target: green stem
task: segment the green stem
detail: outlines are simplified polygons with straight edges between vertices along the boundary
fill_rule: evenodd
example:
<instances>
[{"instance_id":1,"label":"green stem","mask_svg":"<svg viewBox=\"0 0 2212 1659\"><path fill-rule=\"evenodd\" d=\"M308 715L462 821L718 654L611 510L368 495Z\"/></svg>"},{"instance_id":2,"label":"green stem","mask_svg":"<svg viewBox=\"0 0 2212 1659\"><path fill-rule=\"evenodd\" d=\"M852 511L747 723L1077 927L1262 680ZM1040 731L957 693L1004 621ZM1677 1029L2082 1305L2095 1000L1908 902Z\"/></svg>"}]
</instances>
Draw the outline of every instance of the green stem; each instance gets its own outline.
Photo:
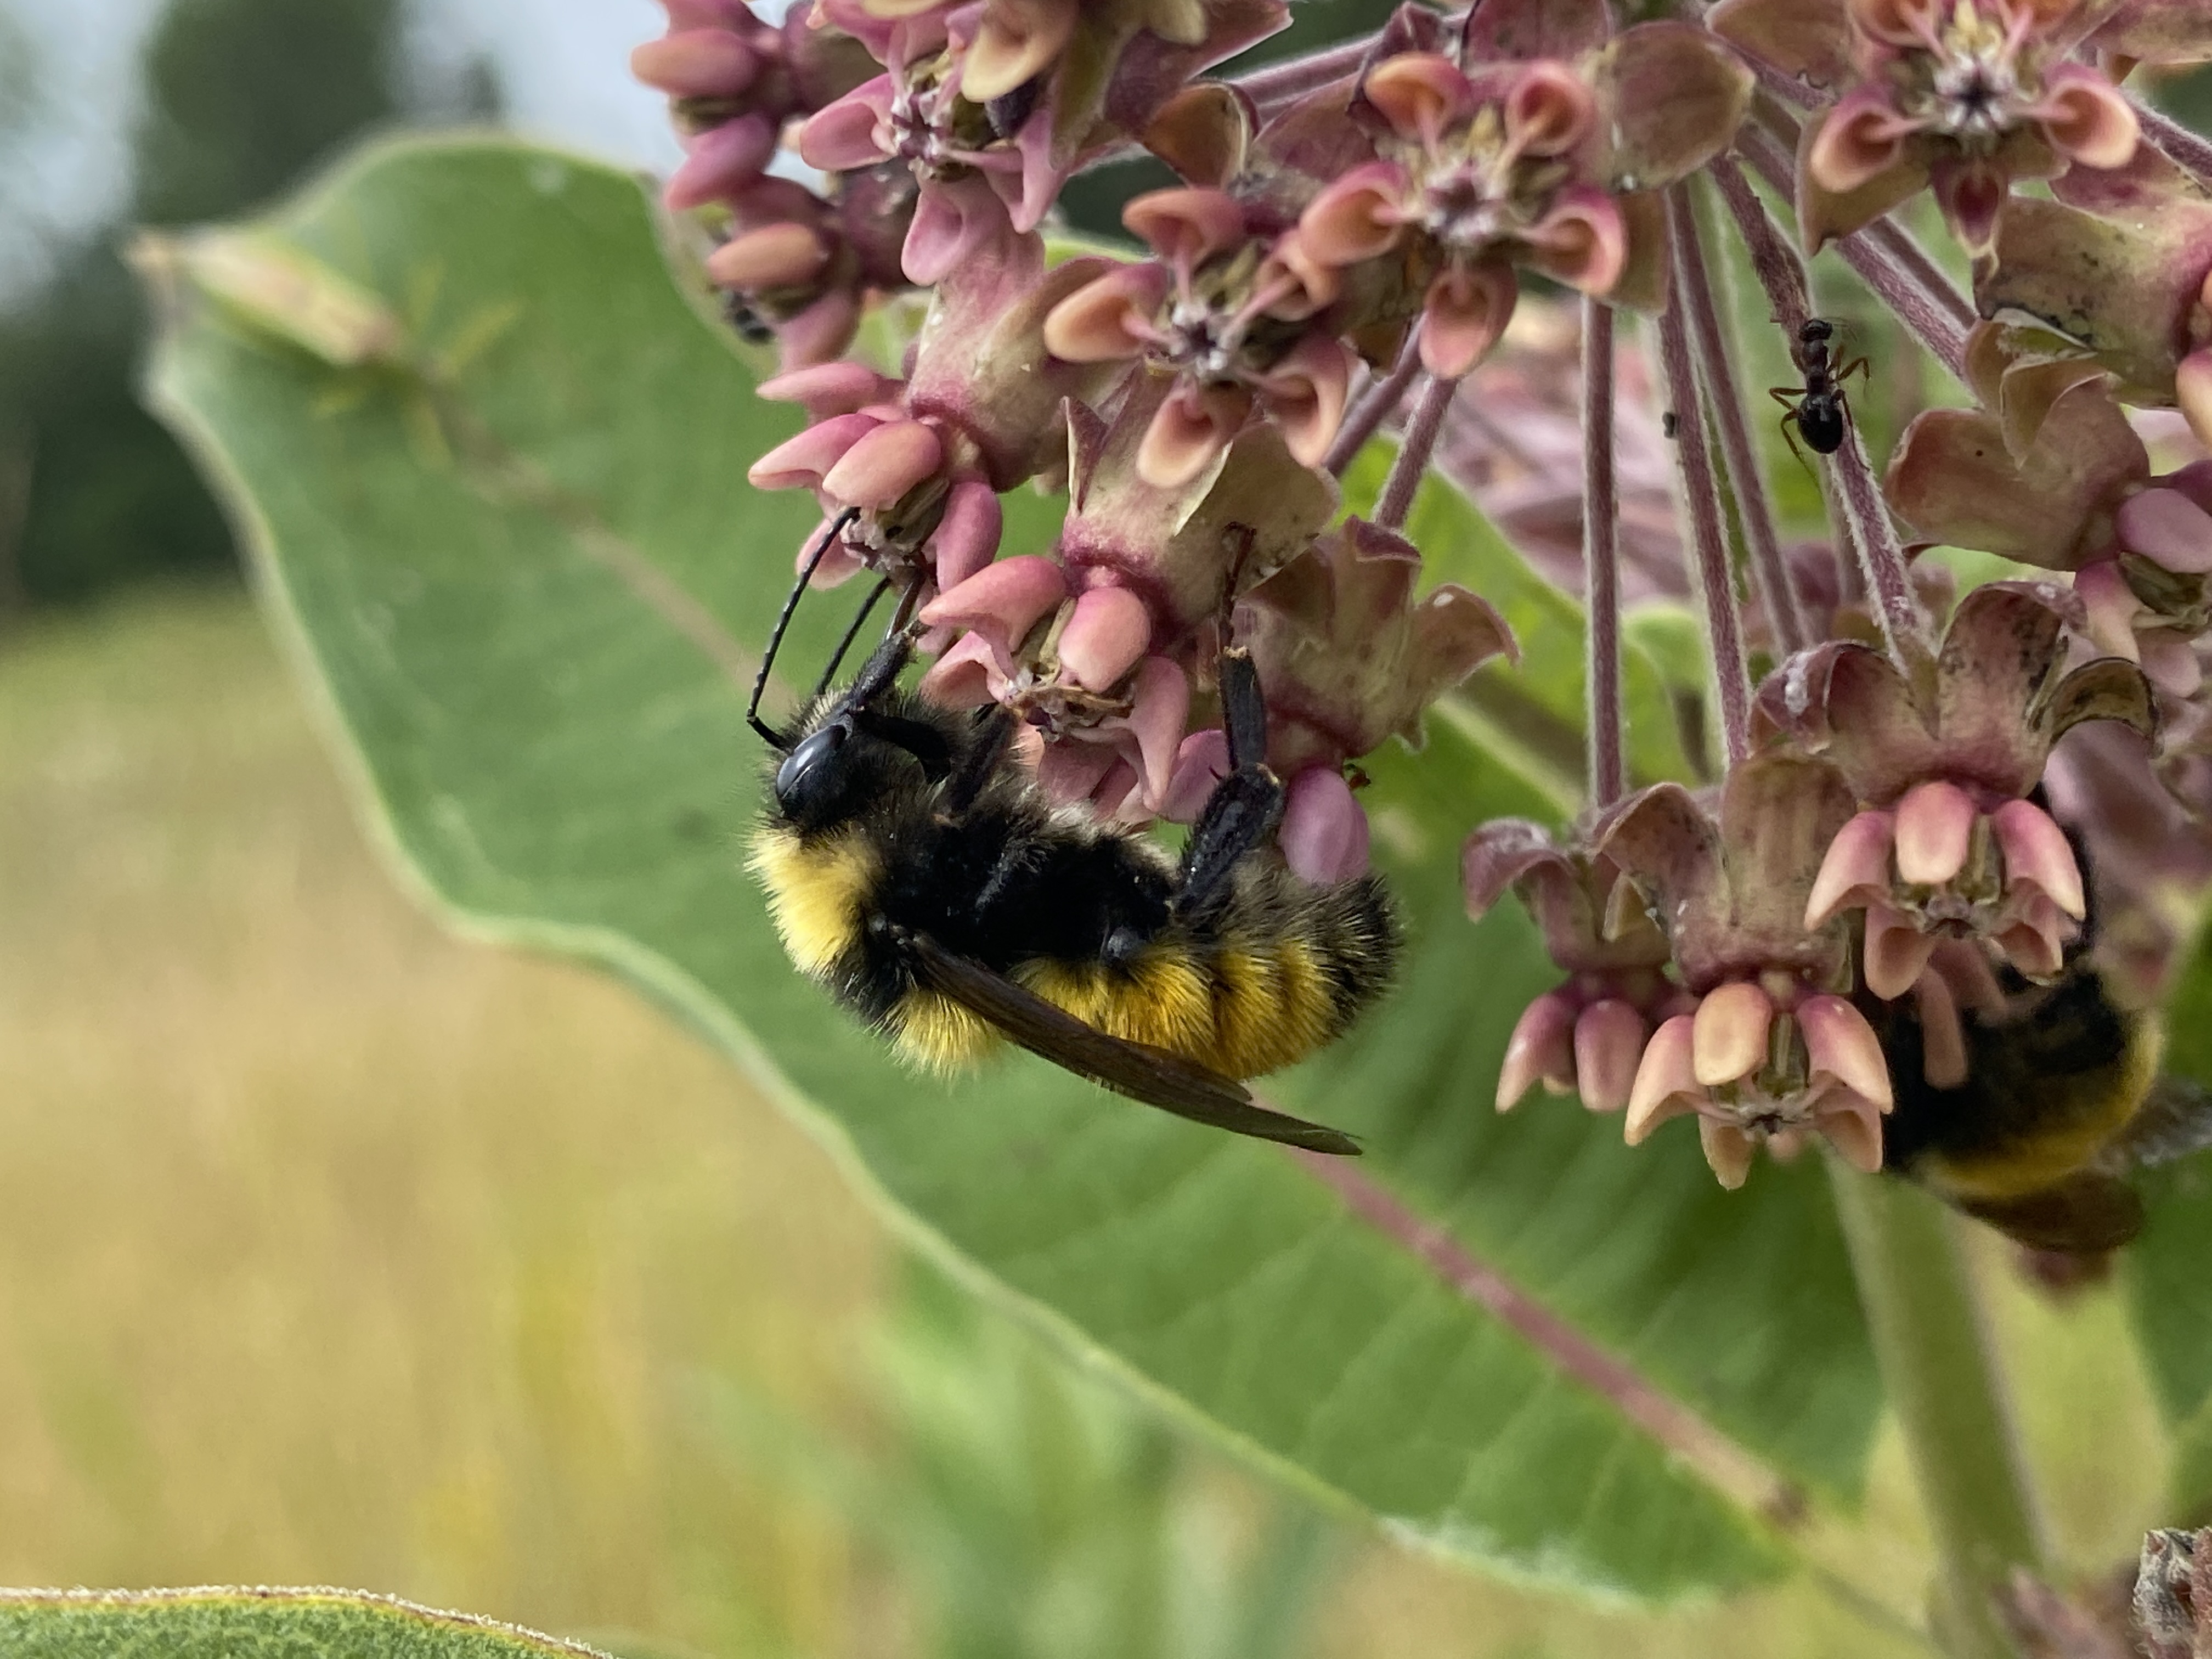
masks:
<instances>
[{"instance_id":1,"label":"green stem","mask_svg":"<svg viewBox=\"0 0 2212 1659\"><path fill-rule=\"evenodd\" d=\"M2043 1540L1981 1314L1950 1213L1923 1192L1899 1180L1862 1176L1830 1159L1832 1182L1879 1369L1900 1427L1940 1560L1934 1611L1938 1638L1954 1659L2017 1659L1993 1599L2014 1567L2039 1568Z\"/></svg>"}]
</instances>

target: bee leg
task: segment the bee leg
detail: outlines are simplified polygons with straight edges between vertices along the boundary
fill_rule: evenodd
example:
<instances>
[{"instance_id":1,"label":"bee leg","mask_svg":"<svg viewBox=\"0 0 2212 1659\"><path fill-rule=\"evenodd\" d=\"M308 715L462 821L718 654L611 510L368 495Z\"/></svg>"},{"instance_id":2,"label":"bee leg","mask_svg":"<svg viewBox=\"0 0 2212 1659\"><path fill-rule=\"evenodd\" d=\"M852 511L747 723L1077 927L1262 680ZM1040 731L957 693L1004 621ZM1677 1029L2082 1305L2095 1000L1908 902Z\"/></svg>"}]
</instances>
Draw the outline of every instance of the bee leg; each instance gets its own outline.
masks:
<instances>
[{"instance_id":1,"label":"bee leg","mask_svg":"<svg viewBox=\"0 0 2212 1659\"><path fill-rule=\"evenodd\" d=\"M1185 852L1175 908L1184 915L1205 910L1239 860L1273 834L1283 811L1284 790L1281 782L1265 764L1266 710L1261 687L1248 651L1232 647L1221 653L1219 682L1231 771L1215 786L1194 827Z\"/></svg>"},{"instance_id":2,"label":"bee leg","mask_svg":"<svg viewBox=\"0 0 2212 1659\"><path fill-rule=\"evenodd\" d=\"M999 767L1016 732L1016 722L1000 706L991 704L978 711L978 731L972 747L951 775L941 809L947 816L957 819L972 805Z\"/></svg>"}]
</instances>

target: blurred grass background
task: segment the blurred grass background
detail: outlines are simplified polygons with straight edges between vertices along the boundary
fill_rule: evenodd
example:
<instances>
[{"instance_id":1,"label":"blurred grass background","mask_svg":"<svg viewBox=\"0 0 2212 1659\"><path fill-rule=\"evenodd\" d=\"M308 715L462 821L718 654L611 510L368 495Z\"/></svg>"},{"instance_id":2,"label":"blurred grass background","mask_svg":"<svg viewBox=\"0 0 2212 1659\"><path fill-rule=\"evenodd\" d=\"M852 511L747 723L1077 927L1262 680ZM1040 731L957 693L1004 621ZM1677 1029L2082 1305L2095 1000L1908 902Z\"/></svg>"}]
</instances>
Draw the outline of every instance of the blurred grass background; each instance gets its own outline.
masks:
<instances>
[{"instance_id":1,"label":"blurred grass background","mask_svg":"<svg viewBox=\"0 0 2212 1659\"><path fill-rule=\"evenodd\" d=\"M152 586L98 606L39 616L0 641L0 1582L24 1584L330 1582L381 1589L661 1655L1115 1654L1855 1656L1915 1650L1806 1583L1741 1604L1647 1620L1609 1615L1462 1575L1267 1488L909 1266L821 1153L704 1048L619 986L580 969L453 940L414 909L369 852L258 618L232 588ZM1990 1259L2000 1315L2065 1559L2084 1573L2127 1559L2162 1477L2163 1446L2109 1291L2053 1310ZM1826 1552L1896 1606L1914 1601L1923 1565L1899 1457L1885 1440L1869 1505L1873 1541Z\"/></svg>"}]
</instances>

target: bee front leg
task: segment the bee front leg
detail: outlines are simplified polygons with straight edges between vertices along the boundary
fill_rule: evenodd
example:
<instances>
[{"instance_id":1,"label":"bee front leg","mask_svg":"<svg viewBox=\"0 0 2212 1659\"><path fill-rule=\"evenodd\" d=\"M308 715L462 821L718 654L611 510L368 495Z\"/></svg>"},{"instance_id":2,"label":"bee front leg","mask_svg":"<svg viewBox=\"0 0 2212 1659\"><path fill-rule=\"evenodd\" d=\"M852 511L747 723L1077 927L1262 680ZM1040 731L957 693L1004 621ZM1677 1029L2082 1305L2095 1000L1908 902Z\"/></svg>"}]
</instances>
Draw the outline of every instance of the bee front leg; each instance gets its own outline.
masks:
<instances>
[{"instance_id":1,"label":"bee front leg","mask_svg":"<svg viewBox=\"0 0 2212 1659\"><path fill-rule=\"evenodd\" d=\"M1194 826L1184 855L1175 909L1184 915L1204 911L1239 861L1273 834L1281 817L1285 792L1280 780L1265 765L1266 712L1261 689L1248 651L1231 647L1221 654L1219 684L1231 771L1216 785Z\"/></svg>"}]
</instances>

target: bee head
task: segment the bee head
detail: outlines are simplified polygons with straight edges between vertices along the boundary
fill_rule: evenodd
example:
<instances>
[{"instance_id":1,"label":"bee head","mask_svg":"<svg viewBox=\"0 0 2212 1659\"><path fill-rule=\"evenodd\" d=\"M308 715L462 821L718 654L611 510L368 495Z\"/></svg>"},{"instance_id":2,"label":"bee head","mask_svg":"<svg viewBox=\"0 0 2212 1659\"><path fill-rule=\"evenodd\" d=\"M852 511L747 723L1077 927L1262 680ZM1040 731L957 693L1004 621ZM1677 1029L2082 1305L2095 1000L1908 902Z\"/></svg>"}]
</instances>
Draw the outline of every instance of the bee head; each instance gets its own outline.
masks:
<instances>
[{"instance_id":1,"label":"bee head","mask_svg":"<svg viewBox=\"0 0 2212 1659\"><path fill-rule=\"evenodd\" d=\"M933 783L947 775L956 755L955 736L947 720L893 694L881 699L890 707L855 700L851 694L824 707L817 720L803 723L803 732L776 767L772 787L777 812L803 833L826 829L855 817L890 791L918 783Z\"/></svg>"}]
</instances>

